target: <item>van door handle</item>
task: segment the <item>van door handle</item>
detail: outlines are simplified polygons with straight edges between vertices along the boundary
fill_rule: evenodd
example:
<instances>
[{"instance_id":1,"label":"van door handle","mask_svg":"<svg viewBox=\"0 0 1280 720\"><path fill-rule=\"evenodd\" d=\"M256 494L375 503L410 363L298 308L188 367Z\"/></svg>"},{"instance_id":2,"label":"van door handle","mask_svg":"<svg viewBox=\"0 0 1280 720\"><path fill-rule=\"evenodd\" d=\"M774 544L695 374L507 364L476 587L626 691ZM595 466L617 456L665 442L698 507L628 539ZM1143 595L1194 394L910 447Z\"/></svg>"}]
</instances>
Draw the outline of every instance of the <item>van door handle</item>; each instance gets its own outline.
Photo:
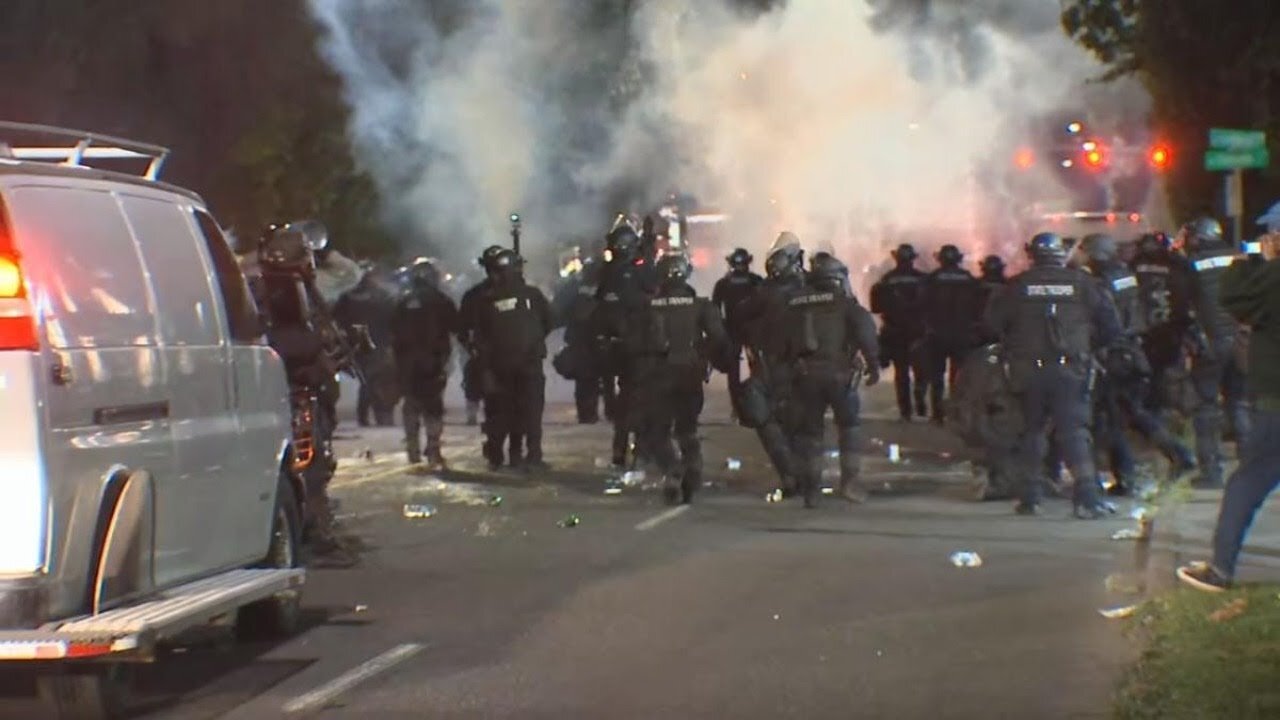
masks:
<instances>
[{"instance_id":1,"label":"van door handle","mask_svg":"<svg viewBox=\"0 0 1280 720\"><path fill-rule=\"evenodd\" d=\"M60 386L65 386L70 384L74 380L74 375L70 366L60 359L53 364L51 371L51 379L54 384Z\"/></svg>"}]
</instances>

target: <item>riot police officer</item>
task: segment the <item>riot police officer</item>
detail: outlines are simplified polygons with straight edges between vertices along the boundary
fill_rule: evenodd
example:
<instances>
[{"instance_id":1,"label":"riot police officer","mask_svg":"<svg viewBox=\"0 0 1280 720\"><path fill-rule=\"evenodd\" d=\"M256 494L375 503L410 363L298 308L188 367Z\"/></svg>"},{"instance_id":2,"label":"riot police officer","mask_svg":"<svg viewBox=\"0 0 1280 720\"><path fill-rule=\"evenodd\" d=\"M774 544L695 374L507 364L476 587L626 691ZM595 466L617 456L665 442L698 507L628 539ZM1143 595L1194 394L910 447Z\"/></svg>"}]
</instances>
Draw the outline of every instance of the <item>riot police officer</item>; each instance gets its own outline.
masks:
<instances>
[{"instance_id":1,"label":"riot police officer","mask_svg":"<svg viewBox=\"0 0 1280 720\"><path fill-rule=\"evenodd\" d=\"M1137 252L1130 265L1137 279L1142 308L1145 315L1145 330L1142 336L1142 347L1153 373L1145 405L1160 419L1167 420L1168 411L1174 404L1185 377L1186 346L1188 338L1193 336L1191 310L1190 269L1185 257L1174 251L1172 239L1162 231L1144 234L1137 243Z\"/></svg>"},{"instance_id":2,"label":"riot police officer","mask_svg":"<svg viewBox=\"0 0 1280 720\"><path fill-rule=\"evenodd\" d=\"M452 336L458 332L459 324L458 312L452 301L440 288L440 273L433 263L427 260L419 260L411 266L411 290L397 303L391 322L392 344L404 394L403 419L408 460L413 466L423 462L422 430L426 429L425 457L428 469L443 469L446 465L440 448L444 422L444 407L443 398L448 376Z\"/></svg>"},{"instance_id":3,"label":"riot police officer","mask_svg":"<svg viewBox=\"0 0 1280 720\"><path fill-rule=\"evenodd\" d=\"M735 354L740 357L745 340L742 334L739 305L758 290L764 278L750 270L754 257L745 248L737 248L725 258L730 270L714 285L711 301L721 314L735 346ZM742 380L739 363L734 363L727 371L729 393L736 410Z\"/></svg>"},{"instance_id":4,"label":"riot police officer","mask_svg":"<svg viewBox=\"0 0 1280 720\"><path fill-rule=\"evenodd\" d=\"M1081 246L1086 258L1086 266L1096 279L1099 289L1111 298L1117 309L1122 336L1106 350L1102 358L1103 372L1095 387L1095 412L1094 435L1099 452L1107 457L1116 482L1111 488L1112 494L1124 495L1132 491L1136 462L1125 432L1130 424L1163 452L1169 460L1175 475L1194 465L1190 453L1144 406L1145 386L1150 377L1150 366L1141 347L1141 336L1147 326L1137 277L1129 267L1121 261L1118 244L1111 235L1094 234L1084 238Z\"/></svg>"},{"instance_id":5,"label":"riot police officer","mask_svg":"<svg viewBox=\"0 0 1280 720\"><path fill-rule=\"evenodd\" d=\"M1117 340L1121 332L1115 306L1086 273L1066 267L1070 252L1062 238L1049 232L1034 236L1027 247L1033 263L1029 270L1017 275L987 308L987 323L1004 341L1012 388L1020 398L1024 427L1018 445L1023 483L1017 511L1021 514L1036 514L1040 499L1040 467L1046 451L1046 430L1051 424L1066 462L1076 480L1073 500L1077 517L1096 518L1111 509L1098 497L1097 476L1090 435L1094 340L1102 348Z\"/></svg>"},{"instance_id":6,"label":"riot police officer","mask_svg":"<svg viewBox=\"0 0 1280 720\"><path fill-rule=\"evenodd\" d=\"M785 421L789 419L789 400L792 389L792 373L787 361L785 339L777 334L777 328L783 324L788 295L803 288L805 281L804 252L797 237L793 233L785 232L778 237L765 263L766 278L756 293L745 300L739 307L740 332L749 347L748 358L751 375L743 384L739 405L741 422L755 431L779 479L780 489L785 496L795 495L796 488L791 455L791 446Z\"/></svg>"},{"instance_id":7,"label":"riot police officer","mask_svg":"<svg viewBox=\"0 0 1280 720\"><path fill-rule=\"evenodd\" d=\"M988 255L982 259L979 265L980 274L978 280L980 293L979 298L980 310L984 311L991 297L993 296L1007 284L1006 265L1003 259L997 255Z\"/></svg>"},{"instance_id":8,"label":"riot police officer","mask_svg":"<svg viewBox=\"0 0 1280 720\"><path fill-rule=\"evenodd\" d=\"M880 362L885 369L891 364L894 370L894 384L901 418L905 421L911 420L913 398L916 416L924 417L927 413L926 403L927 382L921 369L913 360L913 349L923 337L925 329L922 313L923 288L926 275L914 267L917 254L913 246L904 243L891 253L897 267L888 272L872 287L870 299L871 312L880 315L882 324L879 340L881 351ZM912 378L914 373L915 384L913 393Z\"/></svg>"},{"instance_id":9,"label":"riot police officer","mask_svg":"<svg viewBox=\"0 0 1280 720\"><path fill-rule=\"evenodd\" d=\"M371 268L366 270L357 287L342 296L333 308L334 319L346 328L365 327L373 347L356 357L361 370L357 399L357 422L362 427L370 426L370 416L380 426L388 426L394 423L393 412L399 398L400 389L397 381L394 354L391 347L390 321L397 299L380 284L376 270Z\"/></svg>"},{"instance_id":10,"label":"riot police officer","mask_svg":"<svg viewBox=\"0 0 1280 720\"><path fill-rule=\"evenodd\" d=\"M937 423L943 422L945 416L944 399L947 388L954 385L955 375L969 353L977 344L980 313L981 288L976 278L960 266L964 256L954 244L942 245L936 256L941 266L928 275L923 286L922 306L926 327L926 339L925 343L933 419Z\"/></svg>"},{"instance_id":11,"label":"riot police officer","mask_svg":"<svg viewBox=\"0 0 1280 720\"><path fill-rule=\"evenodd\" d=\"M697 424L704 402L703 384L708 379L708 362L723 370L729 363L731 345L719 314L707 299L699 297L688 282L693 267L684 255L672 254L659 259L656 269L659 284L653 297L646 300L629 325L628 349L635 359L634 375L642 393L644 421L641 426L648 435L645 444L666 480L664 493L669 503L689 503L701 484L702 456ZM672 445L673 436L679 450L678 461Z\"/></svg>"},{"instance_id":12,"label":"riot police officer","mask_svg":"<svg viewBox=\"0 0 1280 720\"><path fill-rule=\"evenodd\" d=\"M848 269L834 256L825 253L815 261L806 286L787 294L785 310L774 330L783 340L783 356L792 373L793 387L791 396L795 421L792 440L792 455L797 483L807 509L816 507L821 496L819 459L825 412L832 409L836 423L840 462L840 494L852 502L864 502L868 493L860 486L857 429L859 421L859 401L855 386L860 373L865 372L868 385L874 385L879 379L879 352L874 321L870 315L847 290Z\"/></svg>"},{"instance_id":13,"label":"riot police officer","mask_svg":"<svg viewBox=\"0 0 1280 720\"><path fill-rule=\"evenodd\" d=\"M542 417L545 400L545 380L542 363L546 356L546 338L553 326L550 304L541 291L525 282L522 258L512 250L503 250L492 259L491 284L475 308L473 338L486 378L485 456L493 464L500 464L503 440L507 438L523 438L526 445L523 458L517 456L518 446L512 448L510 460L513 465L522 460L526 470L542 470L546 468L542 451Z\"/></svg>"},{"instance_id":14,"label":"riot police officer","mask_svg":"<svg viewBox=\"0 0 1280 720\"><path fill-rule=\"evenodd\" d=\"M635 435L637 454L645 454L634 368L625 346L631 316L642 308L655 289L652 267L644 262L641 252L641 237L630 223L619 222L610 232L607 238L608 261L604 267L596 293L597 305L592 323L595 327L602 377L617 377L618 389L613 417L612 463L618 469L628 465L628 451L631 440Z\"/></svg>"},{"instance_id":15,"label":"riot police officer","mask_svg":"<svg viewBox=\"0 0 1280 720\"><path fill-rule=\"evenodd\" d=\"M612 417L614 397L606 388L597 351L597 340L593 322L594 314L599 302L596 297L600 281L601 267L593 258L586 258L564 301L563 315L565 348L555 358L553 365L560 374L573 382L577 419L580 424L593 424L599 422L600 405L603 396L606 417Z\"/></svg>"},{"instance_id":16,"label":"riot police officer","mask_svg":"<svg viewBox=\"0 0 1280 720\"><path fill-rule=\"evenodd\" d=\"M1224 428L1222 408L1225 403L1238 445L1248 436L1249 422L1245 393L1245 375L1235 351L1241 330L1237 321L1223 308L1219 296L1220 279L1236 257L1236 252L1224 239L1221 225L1211 217L1200 217L1184 226L1186 249L1191 268L1191 298L1199 339L1193 348L1191 378L1197 401L1193 416L1196 439L1196 453L1200 471L1199 484L1206 487L1221 487L1223 480L1221 441Z\"/></svg>"},{"instance_id":17,"label":"riot police officer","mask_svg":"<svg viewBox=\"0 0 1280 720\"><path fill-rule=\"evenodd\" d=\"M338 347L345 342L329 316L323 300L314 286L315 261L307 233L291 225L270 225L264 231L259 240L258 263L261 273L256 284L257 300L266 317L268 343L282 358L290 388L295 419L308 416L313 419L306 431L314 449L309 458L295 458L306 489L307 530L316 551L325 554L340 553L344 550L334 531L334 522L327 487L337 465L332 448L332 434L336 423L331 409L336 402L338 390L335 375L347 359Z\"/></svg>"},{"instance_id":18,"label":"riot police officer","mask_svg":"<svg viewBox=\"0 0 1280 720\"><path fill-rule=\"evenodd\" d=\"M485 271L485 278L464 292L459 304L460 339L466 358L463 364L462 385L467 406L467 424L475 426L477 418L477 406L483 404L486 419L494 412L487 401L492 395L486 394L482 359L477 355L478 348L475 343L474 332L478 322L477 316L485 295L492 286L494 273L493 260L506 249L495 244L484 249L476 262ZM498 441L498 451L495 456L487 456L492 470L503 466L503 445L507 439ZM517 455L522 442L519 438L511 438L512 456Z\"/></svg>"}]
</instances>

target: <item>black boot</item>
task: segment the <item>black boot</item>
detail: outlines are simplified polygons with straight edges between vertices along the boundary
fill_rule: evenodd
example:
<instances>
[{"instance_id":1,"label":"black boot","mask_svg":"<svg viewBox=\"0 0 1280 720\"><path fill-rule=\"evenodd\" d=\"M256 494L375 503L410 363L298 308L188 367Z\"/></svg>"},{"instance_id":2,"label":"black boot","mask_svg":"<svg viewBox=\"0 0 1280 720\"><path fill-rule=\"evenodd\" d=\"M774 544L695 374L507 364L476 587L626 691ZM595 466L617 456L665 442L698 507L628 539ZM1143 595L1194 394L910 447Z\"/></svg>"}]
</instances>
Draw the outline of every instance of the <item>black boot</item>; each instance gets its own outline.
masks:
<instances>
[{"instance_id":1,"label":"black boot","mask_svg":"<svg viewBox=\"0 0 1280 720\"><path fill-rule=\"evenodd\" d=\"M439 418L430 418L425 422L426 436L426 460L431 468L437 470L446 470L447 466L441 450L441 441L443 430L443 420Z\"/></svg>"}]
</instances>

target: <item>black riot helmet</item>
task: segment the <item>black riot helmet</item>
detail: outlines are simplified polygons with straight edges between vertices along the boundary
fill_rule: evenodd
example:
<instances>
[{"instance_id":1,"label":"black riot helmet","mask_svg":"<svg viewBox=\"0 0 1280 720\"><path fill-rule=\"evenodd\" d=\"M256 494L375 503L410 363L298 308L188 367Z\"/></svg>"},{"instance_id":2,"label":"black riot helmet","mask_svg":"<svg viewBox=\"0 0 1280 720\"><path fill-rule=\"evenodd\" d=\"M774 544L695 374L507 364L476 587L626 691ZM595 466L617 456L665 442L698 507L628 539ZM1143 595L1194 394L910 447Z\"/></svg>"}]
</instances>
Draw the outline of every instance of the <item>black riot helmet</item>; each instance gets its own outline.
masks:
<instances>
[{"instance_id":1,"label":"black riot helmet","mask_svg":"<svg viewBox=\"0 0 1280 720\"><path fill-rule=\"evenodd\" d=\"M841 291L846 291L849 285L848 269L846 265L830 253L821 252L814 255L811 261L810 279L814 286L822 290Z\"/></svg>"},{"instance_id":2,"label":"black riot helmet","mask_svg":"<svg viewBox=\"0 0 1280 720\"><path fill-rule=\"evenodd\" d=\"M1034 236L1027 245L1026 249L1034 264L1038 266L1065 266L1070 254L1070 248L1066 240L1057 234L1049 232L1043 232Z\"/></svg>"},{"instance_id":3,"label":"black riot helmet","mask_svg":"<svg viewBox=\"0 0 1280 720\"><path fill-rule=\"evenodd\" d=\"M431 260L424 258L418 258L408 269L408 276L412 287L416 289L437 288L442 280L438 267Z\"/></svg>"},{"instance_id":4,"label":"black riot helmet","mask_svg":"<svg viewBox=\"0 0 1280 720\"><path fill-rule=\"evenodd\" d=\"M744 273L749 271L750 266L754 259L750 252L743 248L737 248L726 257L726 261L731 269L736 272Z\"/></svg>"},{"instance_id":5,"label":"black riot helmet","mask_svg":"<svg viewBox=\"0 0 1280 720\"><path fill-rule=\"evenodd\" d=\"M1138 252L1142 255L1154 256L1158 255L1167 254L1172 250L1174 244L1172 238L1166 233L1159 231L1144 234L1138 241Z\"/></svg>"},{"instance_id":6,"label":"black riot helmet","mask_svg":"<svg viewBox=\"0 0 1280 720\"><path fill-rule=\"evenodd\" d=\"M687 282L691 276L693 269L691 262L684 254L666 254L656 263L656 272L659 279L664 285L673 285Z\"/></svg>"},{"instance_id":7,"label":"black riot helmet","mask_svg":"<svg viewBox=\"0 0 1280 720\"><path fill-rule=\"evenodd\" d=\"M1119 256L1119 248L1117 242L1113 236L1101 233L1087 235L1081 242L1081 247L1091 263L1108 263L1115 262Z\"/></svg>"},{"instance_id":8,"label":"black riot helmet","mask_svg":"<svg viewBox=\"0 0 1280 720\"><path fill-rule=\"evenodd\" d=\"M1187 223L1183 228L1187 249L1193 251L1204 248L1210 248L1220 246L1224 243L1223 227L1216 219L1206 216L1201 216Z\"/></svg>"},{"instance_id":9,"label":"black riot helmet","mask_svg":"<svg viewBox=\"0 0 1280 720\"><path fill-rule=\"evenodd\" d=\"M494 256L491 262L491 272L495 278L510 280L520 277L523 271L524 262L522 257L513 250L504 248Z\"/></svg>"},{"instance_id":10,"label":"black riot helmet","mask_svg":"<svg viewBox=\"0 0 1280 720\"><path fill-rule=\"evenodd\" d=\"M641 239L633 227L627 223L620 223L610 232L607 238L607 248L613 260L624 262L631 262L637 257L640 249Z\"/></svg>"},{"instance_id":11,"label":"black riot helmet","mask_svg":"<svg viewBox=\"0 0 1280 720\"><path fill-rule=\"evenodd\" d=\"M997 255L987 255L980 263L980 270L985 277L1003 277L1006 268L1005 263L1001 257Z\"/></svg>"},{"instance_id":12,"label":"black riot helmet","mask_svg":"<svg viewBox=\"0 0 1280 720\"><path fill-rule=\"evenodd\" d=\"M917 259L918 255L913 245L909 243L901 243L895 250L891 251L891 255L895 261L900 266L904 266L911 265Z\"/></svg>"},{"instance_id":13,"label":"black riot helmet","mask_svg":"<svg viewBox=\"0 0 1280 720\"><path fill-rule=\"evenodd\" d=\"M963 259L963 255L957 246L952 244L945 244L938 250L937 257L939 263L945 267L957 267Z\"/></svg>"},{"instance_id":14,"label":"black riot helmet","mask_svg":"<svg viewBox=\"0 0 1280 720\"><path fill-rule=\"evenodd\" d=\"M315 257L308 236L297 228L290 225L272 224L265 228L260 238L259 251L259 263L264 273L309 276L315 272Z\"/></svg>"},{"instance_id":15,"label":"black riot helmet","mask_svg":"<svg viewBox=\"0 0 1280 720\"><path fill-rule=\"evenodd\" d=\"M780 280L793 280L803 276L804 268L804 250L797 244L785 244L772 252L765 261L766 272L771 279Z\"/></svg>"},{"instance_id":16,"label":"black riot helmet","mask_svg":"<svg viewBox=\"0 0 1280 720\"><path fill-rule=\"evenodd\" d=\"M487 274L492 275L493 271L493 261L507 248L497 245L491 245L484 250L479 257L477 262L486 272Z\"/></svg>"}]
</instances>

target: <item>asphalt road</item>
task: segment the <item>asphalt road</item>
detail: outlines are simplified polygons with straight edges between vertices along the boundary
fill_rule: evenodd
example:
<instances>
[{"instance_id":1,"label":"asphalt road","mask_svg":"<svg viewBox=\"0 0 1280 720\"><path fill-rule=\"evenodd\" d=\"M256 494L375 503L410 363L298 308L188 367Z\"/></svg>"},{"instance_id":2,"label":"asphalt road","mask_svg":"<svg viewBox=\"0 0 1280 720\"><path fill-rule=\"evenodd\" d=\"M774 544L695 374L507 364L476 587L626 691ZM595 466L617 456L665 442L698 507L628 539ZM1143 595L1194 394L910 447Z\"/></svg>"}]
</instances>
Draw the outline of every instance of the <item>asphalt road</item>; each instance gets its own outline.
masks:
<instances>
[{"instance_id":1,"label":"asphalt road","mask_svg":"<svg viewBox=\"0 0 1280 720\"><path fill-rule=\"evenodd\" d=\"M566 404L548 408L547 456L556 471L540 477L481 473L476 429L450 425L446 449L455 469L440 479L404 473L397 430L342 428L342 465L334 486L345 530L367 545L355 566L313 569L307 586L308 630L277 646L236 646L215 635L181 646L142 673L138 716L149 720L278 718L895 718L1106 718L1115 677L1132 652L1117 623L1101 618L1098 609L1131 603L1149 578L1169 576L1160 559L1135 557L1135 546L1108 538L1128 521L1072 521L1066 502L1051 503L1044 518L1017 518L1006 504L968 502L960 448L940 429L880 420L886 390L871 392L866 433L867 473L878 492L869 504L853 507L831 497L820 510L764 502L771 483L753 434L729 424L720 392L711 400L705 434L709 486L693 507L671 510L644 483L609 496L596 458L607 455L607 429L575 425ZM0 717L41 717L26 700L10 696ZM405 503L431 504L437 514L417 520L402 516ZM978 553L981 567L958 568L950 560L957 550ZM886 447L899 443L907 463L889 463ZM740 471L725 468L727 457L742 459ZM581 520L575 527L558 526L571 515Z\"/></svg>"}]
</instances>

